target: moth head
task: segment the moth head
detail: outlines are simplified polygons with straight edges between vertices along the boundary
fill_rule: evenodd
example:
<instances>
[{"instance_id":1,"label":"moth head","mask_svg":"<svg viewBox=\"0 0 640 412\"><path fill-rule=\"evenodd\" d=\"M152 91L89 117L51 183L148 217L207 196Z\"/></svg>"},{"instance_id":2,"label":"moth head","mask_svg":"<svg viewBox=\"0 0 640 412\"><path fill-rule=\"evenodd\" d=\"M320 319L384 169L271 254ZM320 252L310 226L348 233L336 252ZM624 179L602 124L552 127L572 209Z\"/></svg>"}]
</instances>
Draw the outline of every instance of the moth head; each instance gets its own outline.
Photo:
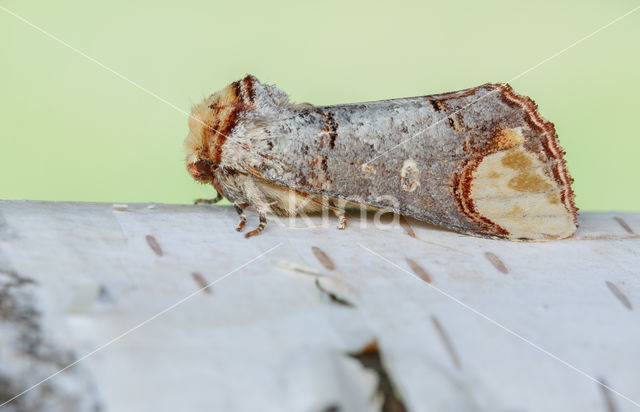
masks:
<instances>
[{"instance_id":1,"label":"moth head","mask_svg":"<svg viewBox=\"0 0 640 412\"><path fill-rule=\"evenodd\" d=\"M187 165L187 169L190 175L197 181L201 183L213 183L214 175L214 169L213 165L209 160L200 159Z\"/></svg>"},{"instance_id":2,"label":"moth head","mask_svg":"<svg viewBox=\"0 0 640 412\"><path fill-rule=\"evenodd\" d=\"M189 120L189 132L184 143L185 155L186 153L185 162L188 173L197 181L201 183L212 183L215 166L208 153L205 133L206 124L201 124L202 121L196 106L193 111Z\"/></svg>"},{"instance_id":3,"label":"moth head","mask_svg":"<svg viewBox=\"0 0 640 412\"><path fill-rule=\"evenodd\" d=\"M239 114L248 107L241 96L248 93L245 88L253 83L247 83L249 76L245 79L231 84L220 91L212 95L194 107L189 118L189 133L185 139L184 146L186 155L185 159L187 170L194 179L202 183L214 183L214 173L221 161L224 143L230 136L238 120Z\"/></svg>"}]
</instances>

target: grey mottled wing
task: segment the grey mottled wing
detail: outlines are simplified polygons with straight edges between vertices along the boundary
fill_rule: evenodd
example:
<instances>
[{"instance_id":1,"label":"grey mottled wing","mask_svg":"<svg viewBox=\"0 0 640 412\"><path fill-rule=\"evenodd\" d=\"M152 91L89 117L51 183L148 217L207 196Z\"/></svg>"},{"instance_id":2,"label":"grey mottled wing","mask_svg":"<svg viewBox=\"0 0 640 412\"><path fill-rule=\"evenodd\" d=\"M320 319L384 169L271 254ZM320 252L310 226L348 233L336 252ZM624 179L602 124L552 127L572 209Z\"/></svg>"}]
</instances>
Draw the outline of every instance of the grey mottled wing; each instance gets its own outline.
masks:
<instances>
[{"instance_id":1,"label":"grey mottled wing","mask_svg":"<svg viewBox=\"0 0 640 412\"><path fill-rule=\"evenodd\" d=\"M252 165L266 179L281 186L307 193L320 194L393 211L460 231L486 236L519 239L546 239L570 236L575 229L576 211L568 175L553 125L541 117L534 102L529 98L515 94L509 86L487 84L476 88L446 94L355 104L328 106L290 106L280 112L280 118L263 126L259 133L264 143L255 148L262 160Z\"/></svg>"}]
</instances>

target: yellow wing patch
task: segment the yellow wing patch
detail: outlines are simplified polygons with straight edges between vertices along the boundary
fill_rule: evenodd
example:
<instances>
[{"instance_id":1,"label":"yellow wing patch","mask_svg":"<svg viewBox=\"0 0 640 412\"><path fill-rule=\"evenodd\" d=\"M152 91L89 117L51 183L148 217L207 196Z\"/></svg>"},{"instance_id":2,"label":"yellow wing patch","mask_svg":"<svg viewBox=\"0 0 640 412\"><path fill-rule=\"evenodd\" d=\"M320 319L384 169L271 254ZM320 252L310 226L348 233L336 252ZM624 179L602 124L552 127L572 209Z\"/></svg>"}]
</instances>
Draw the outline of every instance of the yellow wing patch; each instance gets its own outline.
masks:
<instances>
[{"instance_id":1,"label":"yellow wing patch","mask_svg":"<svg viewBox=\"0 0 640 412\"><path fill-rule=\"evenodd\" d=\"M551 238L564 238L572 235L575 230L575 224L572 215L561 202L561 187L544 172L544 165L535 154L530 152L522 145L523 139L519 131L513 129L509 129L500 136L509 136L509 142L518 142L517 146L505 145L510 148L484 157L474 173L471 185L471 197L478 213L502 227L510 233L510 237L543 240ZM519 137L513 133L518 132Z\"/></svg>"}]
</instances>

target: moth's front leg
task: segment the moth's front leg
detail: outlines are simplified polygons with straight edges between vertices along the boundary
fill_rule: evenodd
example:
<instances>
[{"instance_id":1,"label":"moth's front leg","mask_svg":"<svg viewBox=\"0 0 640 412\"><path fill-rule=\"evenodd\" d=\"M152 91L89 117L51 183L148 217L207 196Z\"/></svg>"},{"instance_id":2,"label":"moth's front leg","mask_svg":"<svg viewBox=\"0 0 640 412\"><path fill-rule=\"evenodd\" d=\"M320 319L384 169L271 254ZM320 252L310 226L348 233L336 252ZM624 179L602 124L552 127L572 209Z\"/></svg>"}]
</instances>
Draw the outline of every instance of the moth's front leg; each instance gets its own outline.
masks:
<instances>
[{"instance_id":1,"label":"moth's front leg","mask_svg":"<svg viewBox=\"0 0 640 412\"><path fill-rule=\"evenodd\" d=\"M249 205L238 203L234 203L234 207L239 216L240 220L236 228L236 231L241 231L243 230L246 223L246 216L244 212L244 209Z\"/></svg>"},{"instance_id":2,"label":"moth's front leg","mask_svg":"<svg viewBox=\"0 0 640 412\"><path fill-rule=\"evenodd\" d=\"M257 235L263 231L267 224L267 219L266 217L267 213L271 212L271 206L265 194L253 180L252 178L248 178L243 185L244 193L243 193L249 205L255 208L259 216L259 226L255 229L245 234L245 238L248 238Z\"/></svg>"},{"instance_id":3,"label":"moth's front leg","mask_svg":"<svg viewBox=\"0 0 640 412\"><path fill-rule=\"evenodd\" d=\"M222 194L219 192L217 192L217 194L216 198L212 199L196 199L194 200L194 204L215 204L221 201L223 198Z\"/></svg>"}]
</instances>

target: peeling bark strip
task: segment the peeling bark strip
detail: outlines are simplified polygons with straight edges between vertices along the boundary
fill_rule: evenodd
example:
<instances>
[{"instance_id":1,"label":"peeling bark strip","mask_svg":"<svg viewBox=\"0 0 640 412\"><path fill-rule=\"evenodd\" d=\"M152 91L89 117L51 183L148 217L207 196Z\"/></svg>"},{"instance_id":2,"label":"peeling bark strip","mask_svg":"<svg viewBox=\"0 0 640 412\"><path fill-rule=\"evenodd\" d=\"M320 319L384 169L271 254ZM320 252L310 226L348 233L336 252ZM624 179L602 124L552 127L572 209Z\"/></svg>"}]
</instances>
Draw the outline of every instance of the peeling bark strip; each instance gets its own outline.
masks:
<instances>
[{"instance_id":1,"label":"peeling bark strip","mask_svg":"<svg viewBox=\"0 0 640 412\"><path fill-rule=\"evenodd\" d=\"M394 384L384 366L379 350L377 342L373 341L362 349L360 352L350 354L348 355L358 360L365 367L374 371L378 377L378 386L377 391L383 398L383 402L381 412L406 412L407 409L395 388Z\"/></svg>"},{"instance_id":2,"label":"peeling bark strip","mask_svg":"<svg viewBox=\"0 0 640 412\"><path fill-rule=\"evenodd\" d=\"M319 290L329 296L332 302L342 305L351 307L355 307L356 297L354 291L347 285L339 279L332 276L317 276L314 283Z\"/></svg>"},{"instance_id":3,"label":"peeling bark strip","mask_svg":"<svg viewBox=\"0 0 640 412\"><path fill-rule=\"evenodd\" d=\"M631 303L627 297L616 285L609 281L606 281L606 284L609 289L616 298L629 310L633 310L632 304Z\"/></svg>"},{"instance_id":4,"label":"peeling bark strip","mask_svg":"<svg viewBox=\"0 0 640 412\"><path fill-rule=\"evenodd\" d=\"M146 235L145 238L149 246L157 256L163 256L163 252L159 244L153 235Z\"/></svg>"},{"instance_id":5,"label":"peeling bark strip","mask_svg":"<svg viewBox=\"0 0 640 412\"><path fill-rule=\"evenodd\" d=\"M485 256L492 264L497 270L504 274L508 274L509 273L508 269L502 261L498 256L490 252L485 252Z\"/></svg>"},{"instance_id":6,"label":"peeling bark strip","mask_svg":"<svg viewBox=\"0 0 640 412\"><path fill-rule=\"evenodd\" d=\"M187 171L199 182L211 184L232 203L253 206L262 217L269 212L285 215L307 212L317 212L333 202L368 206L415 218L471 235L514 240L549 240L571 237L576 229L577 213L569 175L553 124L541 117L533 100L515 93L509 85L487 84L461 91L429 96L330 106L289 103L286 93L249 75L208 98L193 109L185 144Z\"/></svg>"}]
</instances>

